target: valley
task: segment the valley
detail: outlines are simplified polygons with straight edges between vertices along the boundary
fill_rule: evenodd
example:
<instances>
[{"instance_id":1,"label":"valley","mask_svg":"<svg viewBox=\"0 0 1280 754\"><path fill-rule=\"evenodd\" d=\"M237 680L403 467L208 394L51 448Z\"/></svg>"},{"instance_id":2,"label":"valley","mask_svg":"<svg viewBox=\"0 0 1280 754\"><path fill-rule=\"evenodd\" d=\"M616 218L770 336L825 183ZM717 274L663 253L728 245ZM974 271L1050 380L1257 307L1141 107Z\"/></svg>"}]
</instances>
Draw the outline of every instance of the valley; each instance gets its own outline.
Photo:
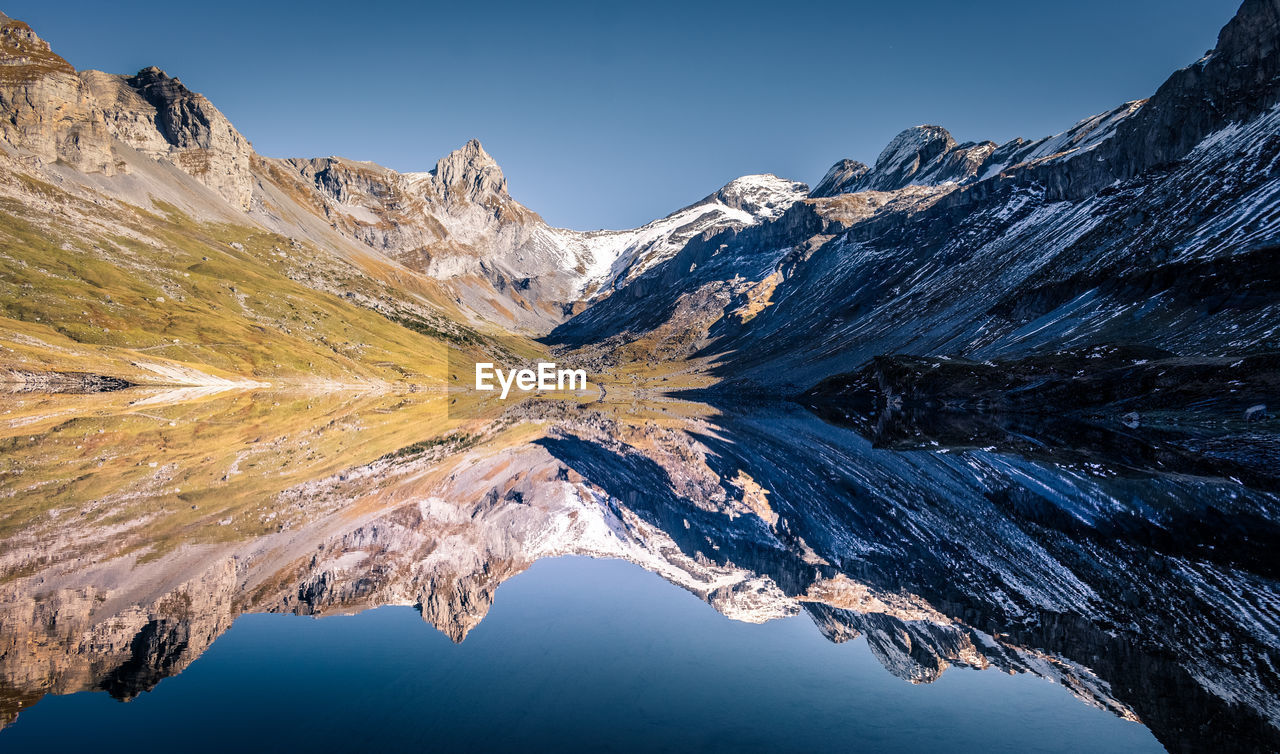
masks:
<instances>
[{"instance_id":1,"label":"valley","mask_svg":"<svg viewBox=\"0 0 1280 754\"><path fill-rule=\"evenodd\" d=\"M206 98L155 66L122 75L74 68L20 19L0 18L0 726L22 731L56 697L100 691L119 701L158 698L194 666L238 672L211 648L248 615L365 616L389 605L411 610L456 645L495 622L498 590L545 559L625 560L713 609L721 632L798 619L830 645L859 642L891 676L922 688L962 669L1041 679L1112 721L1140 724L1167 751L1280 750L1280 475L1280 1L1245 0L1210 50L1150 93L1038 138L960 143L938 124L902 129L871 164L841 158L813 185L772 175L746 175L637 229L558 229L513 197L497 160L474 138L417 173L339 157L266 157ZM780 641L770 658L805 668L809 644ZM214 716L247 715L237 693L221 693ZM659 675L665 658L654 642L638 675ZM686 686L718 702L712 671ZM548 365L557 396L534 390Z\"/></svg>"}]
</instances>

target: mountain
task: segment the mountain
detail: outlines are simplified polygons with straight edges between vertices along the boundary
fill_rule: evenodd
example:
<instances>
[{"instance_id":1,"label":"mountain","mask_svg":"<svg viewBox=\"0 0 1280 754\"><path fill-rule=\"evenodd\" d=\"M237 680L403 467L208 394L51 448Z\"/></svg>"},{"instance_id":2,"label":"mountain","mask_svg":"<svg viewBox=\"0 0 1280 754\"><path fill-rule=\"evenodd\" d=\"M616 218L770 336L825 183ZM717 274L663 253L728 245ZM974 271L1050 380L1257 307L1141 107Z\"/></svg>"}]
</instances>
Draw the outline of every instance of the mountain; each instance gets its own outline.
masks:
<instances>
[{"instance_id":1,"label":"mountain","mask_svg":"<svg viewBox=\"0 0 1280 754\"><path fill-rule=\"evenodd\" d=\"M776 219L807 193L807 185L770 175L751 175L738 178L698 202L636 229L564 234L569 244L584 244L597 258L612 260L607 272L589 275L584 291L588 303L608 295L614 290L626 286L639 275L672 257L693 238L726 229L740 229Z\"/></svg>"},{"instance_id":2,"label":"mountain","mask_svg":"<svg viewBox=\"0 0 1280 754\"><path fill-rule=\"evenodd\" d=\"M153 66L128 76L73 69L23 22L3 16L0 28L0 190L7 202L0 220L8 253L0 258L0 339L8 345L0 364L7 381L35 385L101 386L100 374L126 383L261 380L342 383L429 382L440 378L448 349L509 349L530 355L543 349L525 337L545 332L632 276L673 255L688 239L703 232L744 227L776 216L806 191L805 186L764 175L741 178L695 204L636 230L583 232L553 228L510 196L501 169L476 140L440 159L431 171L404 174L373 164L337 158L279 159L262 156L209 100Z\"/></svg>"},{"instance_id":3,"label":"mountain","mask_svg":"<svg viewBox=\"0 0 1280 754\"><path fill-rule=\"evenodd\" d=\"M322 224L310 211L266 188L252 147L208 100L152 67L131 76L75 71L22 22L3 17L0 24L0 202L0 368L9 380L31 385L85 382L85 374L104 374L127 382L199 385L257 384L265 379L320 384L382 384L439 380L447 348L482 342L436 283L376 256ZM272 212L292 220L270 223Z\"/></svg>"},{"instance_id":4,"label":"mountain","mask_svg":"<svg viewBox=\"0 0 1280 754\"><path fill-rule=\"evenodd\" d=\"M574 347L625 340L646 343L679 332L681 355L716 355L723 390L793 394L835 374L854 372L878 356L899 354L983 360L1102 346L1142 345L1189 357L1236 356L1276 350L1280 300L1274 257L1280 240L1278 223L1280 100L1280 3L1248 0L1221 33L1215 50L1175 74L1148 99L1125 103L1047 139L959 144L937 125L908 129L893 139L870 168L851 160L839 161L810 194L776 219L694 239L670 260L551 332L550 341Z\"/></svg>"},{"instance_id":5,"label":"mountain","mask_svg":"<svg viewBox=\"0 0 1280 754\"><path fill-rule=\"evenodd\" d=\"M301 197L338 231L409 268L446 284L464 309L502 328L541 334L655 264L667 260L695 236L705 232L747 227L775 217L806 193L806 186L771 176L748 176L735 180L705 199L637 229L583 232L549 227L539 216L510 197L502 170L477 141L473 141L439 161L433 171L403 174L369 163L359 163L339 158L263 160L267 178L285 192Z\"/></svg>"},{"instance_id":6,"label":"mountain","mask_svg":"<svg viewBox=\"0 0 1280 754\"><path fill-rule=\"evenodd\" d=\"M474 139L424 172L408 173L337 157L281 159L261 156L208 100L154 67L128 77L74 70L19 20L0 25L4 76L0 90L9 192L27 219L46 216L51 238L68 230L40 193L54 190L78 197L83 215L124 212L146 227L161 201L198 226L230 223L246 238L271 233L267 266L291 259L286 277L444 344L517 337L529 351L541 348L528 338L546 335L546 343L612 352L620 342L642 343L664 359L731 354L717 363L722 382L789 395L889 354L1005 359L1093 345L1143 344L1187 356L1224 356L1274 348L1274 276L1267 271L1275 238L1274 199L1277 9L1274 2L1250 0L1223 30L1214 51L1174 75L1153 95L1085 119L1058 135L1027 141L959 143L936 124L909 128L893 139L870 167L852 160L838 161L814 189L772 176L747 176L666 217L632 230L577 231L553 228L511 196L500 166ZM76 343L84 324L60 321L69 314L26 304L6 310L27 329L38 320ZM82 243L92 246L117 229L118 218L83 219ZM30 269L13 268L13 285L35 285ZM281 312L255 312L256 319L280 324ZM39 368L30 361L5 365L13 372ZM256 378L273 374L259 365L247 371ZM1204 306L1211 289L1222 301ZM138 373L117 365L114 376Z\"/></svg>"}]
</instances>

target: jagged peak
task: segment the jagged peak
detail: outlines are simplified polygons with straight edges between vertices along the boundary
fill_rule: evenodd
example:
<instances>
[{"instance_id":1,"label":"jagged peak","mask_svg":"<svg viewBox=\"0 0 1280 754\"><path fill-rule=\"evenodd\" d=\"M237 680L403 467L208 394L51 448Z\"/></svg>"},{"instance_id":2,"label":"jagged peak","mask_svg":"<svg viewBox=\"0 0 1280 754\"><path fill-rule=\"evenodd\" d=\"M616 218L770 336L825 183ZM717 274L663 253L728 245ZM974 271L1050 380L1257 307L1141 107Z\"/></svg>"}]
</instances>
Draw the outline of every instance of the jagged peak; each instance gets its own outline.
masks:
<instances>
[{"instance_id":1,"label":"jagged peak","mask_svg":"<svg viewBox=\"0 0 1280 754\"><path fill-rule=\"evenodd\" d=\"M172 144L181 148L215 148L229 152L250 150L250 145L226 118L207 98L185 86L179 78L172 77L156 66L147 66L131 77L122 77L124 82L157 110L157 126L164 137Z\"/></svg>"},{"instance_id":2,"label":"jagged peak","mask_svg":"<svg viewBox=\"0 0 1280 754\"><path fill-rule=\"evenodd\" d=\"M484 149L479 140L473 138L460 148L440 159L432 173L437 185L447 197L461 195L473 201L489 195L507 196L506 180L498 164Z\"/></svg>"},{"instance_id":3,"label":"jagged peak","mask_svg":"<svg viewBox=\"0 0 1280 754\"><path fill-rule=\"evenodd\" d=\"M808 188L806 184L779 177L773 174L754 174L737 177L699 203L715 202L759 216L778 216L793 203L807 194Z\"/></svg>"},{"instance_id":4,"label":"jagged peak","mask_svg":"<svg viewBox=\"0 0 1280 754\"><path fill-rule=\"evenodd\" d=\"M909 165L913 160L918 165L929 162L956 146L956 142L948 130L938 125L919 125L904 130L895 136L882 151L875 164L874 170L878 172L898 170Z\"/></svg>"},{"instance_id":5,"label":"jagged peak","mask_svg":"<svg viewBox=\"0 0 1280 754\"><path fill-rule=\"evenodd\" d=\"M866 164L852 159L842 159L834 164L827 172L811 192L812 197L828 197L843 193L849 187L866 174L870 169Z\"/></svg>"},{"instance_id":6,"label":"jagged peak","mask_svg":"<svg viewBox=\"0 0 1280 754\"><path fill-rule=\"evenodd\" d=\"M879 191L894 191L912 185L940 185L948 183L962 183L973 179L984 162L996 149L994 142L967 142L959 145L948 130L940 126L926 124L912 127L899 132L883 149L872 168L851 160L843 160L832 167L812 194L816 197L826 197L838 194L870 190Z\"/></svg>"},{"instance_id":7,"label":"jagged peak","mask_svg":"<svg viewBox=\"0 0 1280 754\"><path fill-rule=\"evenodd\" d=\"M168 75L165 71L154 65L151 65L139 70L131 79L141 82L153 82L171 80L178 80Z\"/></svg>"},{"instance_id":8,"label":"jagged peak","mask_svg":"<svg viewBox=\"0 0 1280 754\"><path fill-rule=\"evenodd\" d=\"M484 169L489 167L498 168L496 161L487 153L478 139L472 138L461 147L453 151L438 161L434 173L440 175L452 170L463 169L471 169L475 170Z\"/></svg>"},{"instance_id":9,"label":"jagged peak","mask_svg":"<svg viewBox=\"0 0 1280 754\"><path fill-rule=\"evenodd\" d=\"M186 87L179 78L170 76L163 70L153 65L140 70L133 76L125 77L126 83L146 96L146 92L163 92L167 100L176 96L195 97L202 96Z\"/></svg>"}]
</instances>

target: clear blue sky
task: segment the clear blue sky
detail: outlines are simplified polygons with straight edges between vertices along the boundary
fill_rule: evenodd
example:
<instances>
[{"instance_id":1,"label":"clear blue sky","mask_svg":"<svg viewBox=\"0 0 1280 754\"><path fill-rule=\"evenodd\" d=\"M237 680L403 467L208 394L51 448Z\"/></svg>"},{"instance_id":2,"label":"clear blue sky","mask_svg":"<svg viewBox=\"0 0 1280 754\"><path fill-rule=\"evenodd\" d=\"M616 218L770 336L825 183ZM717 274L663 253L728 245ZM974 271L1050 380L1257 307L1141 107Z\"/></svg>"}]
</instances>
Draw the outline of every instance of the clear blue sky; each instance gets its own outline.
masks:
<instances>
[{"instance_id":1,"label":"clear blue sky","mask_svg":"<svg viewBox=\"0 0 1280 754\"><path fill-rule=\"evenodd\" d=\"M814 184L834 161L848 156L871 164L887 140L905 127L928 122L947 127L959 141L1044 136L1124 101L1147 96L1172 72L1210 49L1240 0L1153 0L833 2L615 3L603 1L547 5L532 2L302 3L241 2L191 3L0 0L0 10L31 25L75 66L128 74L153 63L211 99L264 155L279 156L343 155L406 171L430 169L439 157L475 136L504 168L512 194L556 225L580 228L635 226L700 198L740 174L770 172Z\"/></svg>"}]
</instances>

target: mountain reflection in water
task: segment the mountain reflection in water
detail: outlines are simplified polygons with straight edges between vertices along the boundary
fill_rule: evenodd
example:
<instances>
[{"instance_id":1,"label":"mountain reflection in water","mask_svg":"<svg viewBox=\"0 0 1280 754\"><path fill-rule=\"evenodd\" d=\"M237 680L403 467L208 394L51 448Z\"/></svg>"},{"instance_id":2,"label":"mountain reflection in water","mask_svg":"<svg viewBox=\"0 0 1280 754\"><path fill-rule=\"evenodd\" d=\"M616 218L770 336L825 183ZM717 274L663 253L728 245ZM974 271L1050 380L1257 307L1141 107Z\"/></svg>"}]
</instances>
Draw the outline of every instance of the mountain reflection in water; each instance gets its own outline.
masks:
<instances>
[{"instance_id":1,"label":"mountain reflection in water","mask_svg":"<svg viewBox=\"0 0 1280 754\"><path fill-rule=\"evenodd\" d=\"M12 395L0 402L0 718L0 743L75 719L111 719L69 704L26 712L46 695L98 690L129 701L200 659L216 676L223 634L266 664L295 635L304 647L318 629L239 616L272 612L317 616L352 614L387 605L411 606L453 642L461 642L487 618L500 585L540 560L568 555L626 560L697 597L732 621L778 627L809 620L830 643L858 639L891 675L914 684L937 682L951 666L1040 677L1069 690L1071 710L1103 709L1074 731L1093 749L1154 745L1136 722L1172 751L1280 750L1280 626L1275 549L1280 543L1280 499L1266 477L1226 473L1210 454L1164 448L1168 438L1136 431L1116 437L992 419L919 420L905 427L787 403L732 409L670 399L631 403L527 403L487 417L451 421L441 394L304 395L281 393L186 395L128 391L76 396ZM842 731L870 710L811 702L820 688L780 676L812 672L815 649L789 627L742 639L737 624L718 620L687 636L687 646L753 647L769 674L705 672L687 701L744 697L743 684L761 684L753 703L717 710L721 747L786 746L760 728L761 702L788 688L815 730ZM879 742L889 749L926 743L938 714L984 730L980 741L1005 745L1079 714L1056 707L1010 706L1027 685L986 683L974 694L896 698L920 727ZM621 621L628 595L657 615L678 596L618 574L615 590L573 613L603 645L645 656L627 669L667 696L691 655L665 647L676 639L642 620ZM600 674L586 643L576 668L550 628L530 639L513 623L488 635L528 672L504 682L516 697L585 685L633 706L644 684ZM362 642L385 642L436 682L417 686L421 705L475 688L477 668L441 675L438 667L467 667L446 648L420 649L424 637L374 610L314 646L319 653L372 652ZM191 699L225 719L253 717L254 692ZM655 725L676 725L702 747L700 717L679 718L665 705L649 710ZM959 712L982 707L1025 712L1021 725L995 726ZM581 574L538 566L543 592ZM865 678L849 677L849 698L874 707ZM673 740L635 733L636 745L669 749ZM577 724L600 727L602 709L587 705ZM537 704L525 704L512 728L526 730ZM565 721L548 714L541 742ZM798 713L779 712L778 731ZM792 736L796 749L821 746Z\"/></svg>"}]
</instances>

